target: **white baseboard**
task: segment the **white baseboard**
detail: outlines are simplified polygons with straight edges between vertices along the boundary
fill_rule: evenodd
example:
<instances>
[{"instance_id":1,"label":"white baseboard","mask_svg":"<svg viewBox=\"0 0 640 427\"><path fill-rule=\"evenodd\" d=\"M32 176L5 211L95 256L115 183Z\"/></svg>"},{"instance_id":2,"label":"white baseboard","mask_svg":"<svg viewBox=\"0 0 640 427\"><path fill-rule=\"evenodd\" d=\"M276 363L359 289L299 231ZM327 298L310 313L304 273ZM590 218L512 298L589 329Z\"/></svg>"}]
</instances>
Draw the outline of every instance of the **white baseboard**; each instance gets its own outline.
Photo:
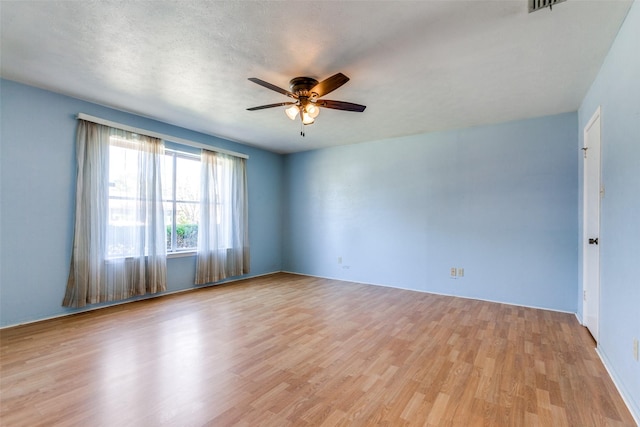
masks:
<instances>
[{"instance_id":1,"label":"white baseboard","mask_svg":"<svg viewBox=\"0 0 640 427\"><path fill-rule=\"evenodd\" d=\"M0 326L0 330L54 319L61 318L73 315L102 309L130 303L152 299L200 289L220 285L227 284L248 279L256 278L273 274L279 273L282 271L275 271L261 274L244 276L240 277L204 285L195 285L192 287L155 294L149 294L120 301L116 301L105 303L101 303L101 305L88 307L64 313L8 325Z\"/></svg>"},{"instance_id":2,"label":"white baseboard","mask_svg":"<svg viewBox=\"0 0 640 427\"><path fill-rule=\"evenodd\" d=\"M447 296L466 299L489 302L513 306L537 309L577 315L575 312L543 307L519 304L509 302L472 297L429 291L384 284L357 281L340 278L329 277L295 272L287 271L281 271L285 273L324 279L334 280L360 284L384 287L388 288L405 290L436 295Z\"/></svg>"},{"instance_id":3,"label":"white baseboard","mask_svg":"<svg viewBox=\"0 0 640 427\"><path fill-rule=\"evenodd\" d=\"M617 376L614 370L610 368L610 365L606 356L597 348L595 348L596 353L600 359L610 377L628 409L635 421L636 425L640 426L640 408L637 407L638 404L634 405L632 404L633 400L632 400L626 395L625 390L621 385Z\"/></svg>"}]
</instances>

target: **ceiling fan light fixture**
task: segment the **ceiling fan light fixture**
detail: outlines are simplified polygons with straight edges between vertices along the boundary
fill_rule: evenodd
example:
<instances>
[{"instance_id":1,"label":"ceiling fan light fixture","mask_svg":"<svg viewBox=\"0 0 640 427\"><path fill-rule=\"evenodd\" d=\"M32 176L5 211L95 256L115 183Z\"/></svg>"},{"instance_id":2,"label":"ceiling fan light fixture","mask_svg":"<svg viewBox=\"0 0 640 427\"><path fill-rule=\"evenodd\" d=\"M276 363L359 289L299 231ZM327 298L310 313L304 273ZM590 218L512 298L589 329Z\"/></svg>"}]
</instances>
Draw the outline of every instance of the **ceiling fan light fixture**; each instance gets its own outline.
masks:
<instances>
[{"instance_id":1,"label":"ceiling fan light fixture","mask_svg":"<svg viewBox=\"0 0 640 427\"><path fill-rule=\"evenodd\" d=\"M293 105L285 109L285 113L291 120L295 120L299 111L299 107L297 105Z\"/></svg>"},{"instance_id":2,"label":"ceiling fan light fixture","mask_svg":"<svg viewBox=\"0 0 640 427\"><path fill-rule=\"evenodd\" d=\"M312 116L305 111L303 110L301 113L302 123L305 125L313 124L315 120L314 119Z\"/></svg>"},{"instance_id":3,"label":"ceiling fan light fixture","mask_svg":"<svg viewBox=\"0 0 640 427\"><path fill-rule=\"evenodd\" d=\"M308 103L305 108L306 113L312 118L315 119L319 114L320 110L316 105L312 103Z\"/></svg>"}]
</instances>

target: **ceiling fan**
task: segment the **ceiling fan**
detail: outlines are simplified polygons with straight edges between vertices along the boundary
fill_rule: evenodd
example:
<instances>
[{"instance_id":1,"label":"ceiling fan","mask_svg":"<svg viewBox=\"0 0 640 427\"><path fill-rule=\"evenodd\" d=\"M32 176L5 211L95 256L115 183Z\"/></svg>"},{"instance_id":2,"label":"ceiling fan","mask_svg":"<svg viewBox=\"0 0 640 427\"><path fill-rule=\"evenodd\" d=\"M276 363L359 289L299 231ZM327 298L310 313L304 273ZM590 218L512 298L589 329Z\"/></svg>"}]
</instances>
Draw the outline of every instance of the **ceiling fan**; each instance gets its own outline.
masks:
<instances>
[{"instance_id":1,"label":"ceiling fan","mask_svg":"<svg viewBox=\"0 0 640 427\"><path fill-rule=\"evenodd\" d=\"M303 126L313 124L320 111L318 107L328 108L347 111L360 112L364 111L366 106L348 102L319 99L323 96L335 90L349 81L348 77L341 73L338 73L320 82L313 78L307 77L296 77L290 80L289 84L290 90L286 90L267 82L257 78L247 79L257 84L285 95L296 100L295 102L284 102L265 105L249 108L247 110L252 111L282 106L291 106L285 109L286 114L291 120L295 120L299 112Z\"/></svg>"}]
</instances>

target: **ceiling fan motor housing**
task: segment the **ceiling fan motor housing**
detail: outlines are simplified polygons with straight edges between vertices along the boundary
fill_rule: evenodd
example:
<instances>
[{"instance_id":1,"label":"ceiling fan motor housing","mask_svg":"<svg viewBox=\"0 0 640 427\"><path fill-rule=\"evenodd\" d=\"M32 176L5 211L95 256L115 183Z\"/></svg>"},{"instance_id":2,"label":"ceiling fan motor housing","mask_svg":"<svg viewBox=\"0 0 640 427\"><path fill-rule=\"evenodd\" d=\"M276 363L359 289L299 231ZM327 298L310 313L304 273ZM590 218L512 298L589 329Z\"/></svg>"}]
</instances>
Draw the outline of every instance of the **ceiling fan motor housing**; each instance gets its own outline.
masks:
<instances>
[{"instance_id":1,"label":"ceiling fan motor housing","mask_svg":"<svg viewBox=\"0 0 640 427\"><path fill-rule=\"evenodd\" d=\"M296 77L290 80L289 84L291 92L299 96L304 96L308 97L312 95L309 92L311 88L315 87L318 83L318 80L308 77Z\"/></svg>"}]
</instances>

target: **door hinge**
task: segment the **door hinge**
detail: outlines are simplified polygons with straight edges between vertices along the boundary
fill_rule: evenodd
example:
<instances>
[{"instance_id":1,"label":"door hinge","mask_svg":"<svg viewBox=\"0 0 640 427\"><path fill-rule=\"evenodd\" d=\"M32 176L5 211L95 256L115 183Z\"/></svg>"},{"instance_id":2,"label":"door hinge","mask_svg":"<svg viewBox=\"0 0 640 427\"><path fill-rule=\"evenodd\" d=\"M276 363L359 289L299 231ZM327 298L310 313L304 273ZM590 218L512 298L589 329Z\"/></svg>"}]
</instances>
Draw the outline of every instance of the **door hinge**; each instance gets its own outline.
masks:
<instances>
[{"instance_id":1,"label":"door hinge","mask_svg":"<svg viewBox=\"0 0 640 427\"><path fill-rule=\"evenodd\" d=\"M586 160L587 156L587 153L588 147L584 147L580 149L583 151L583 155Z\"/></svg>"}]
</instances>

